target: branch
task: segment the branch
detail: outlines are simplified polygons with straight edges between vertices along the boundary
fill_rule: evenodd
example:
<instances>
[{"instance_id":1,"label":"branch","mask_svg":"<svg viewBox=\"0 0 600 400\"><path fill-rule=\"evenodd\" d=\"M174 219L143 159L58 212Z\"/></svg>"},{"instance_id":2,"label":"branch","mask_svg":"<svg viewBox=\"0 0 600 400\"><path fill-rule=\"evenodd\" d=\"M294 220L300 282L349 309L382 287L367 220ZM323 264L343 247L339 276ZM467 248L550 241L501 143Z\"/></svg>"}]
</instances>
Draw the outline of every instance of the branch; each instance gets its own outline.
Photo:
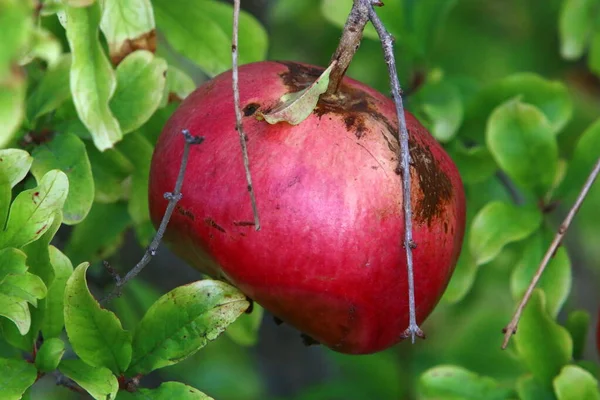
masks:
<instances>
[{"instance_id":1,"label":"branch","mask_svg":"<svg viewBox=\"0 0 600 400\"><path fill-rule=\"evenodd\" d=\"M576 214L579 210L592 185L600 172L600 158L599 158L587 179L578 197L562 223L559 227L557 233L544 256L523 297L510 323L503 329L504 335L504 341L501 348L506 349L512 335L516 333L517 326L523 311L529 300L534 290L546 267L554 255Z\"/></svg>"},{"instance_id":2,"label":"branch","mask_svg":"<svg viewBox=\"0 0 600 400\"><path fill-rule=\"evenodd\" d=\"M239 24L240 0L234 0L233 21L232 48L232 78L234 105L236 120L236 130L238 131L242 152L247 184L247 189L249 193L254 219L254 225L256 231L260 230L260 225L258 212L254 190L252 183L247 146L246 142L247 138L243 130L242 118L242 114L240 106L240 99L238 79L238 38Z\"/></svg>"},{"instance_id":3,"label":"branch","mask_svg":"<svg viewBox=\"0 0 600 400\"><path fill-rule=\"evenodd\" d=\"M169 221L175 208L176 204L182 197L181 190L189 155L190 147L203 142L205 138L191 135L187 128L181 131L185 140L185 144L179 172L173 192L167 192L163 195L168 201L167 207L158 229L151 243L145 252L141 260L128 272L124 278L120 278L116 272L105 262L110 274L116 279L116 284L114 290L110 293L100 302L105 304L116 297L120 297L123 286L129 281L138 275L156 253L156 251L165 233Z\"/></svg>"},{"instance_id":4,"label":"branch","mask_svg":"<svg viewBox=\"0 0 600 400\"><path fill-rule=\"evenodd\" d=\"M412 250L416 245L412 237L412 218L411 195L410 166L410 157L408 139L408 135L400 86L396 69L393 47L393 43L394 39L386 29L375 11L373 6L382 6L383 3L373 0L365 0L370 3L369 12L369 18L378 34L383 48L385 60L388 67L393 98L395 103L397 116L399 125L399 139L400 147L399 162L401 170L403 191L404 216L405 228L404 247L406 251L409 297L409 311L410 315L409 325L403 335L404 339L410 337L413 344L416 336L424 338L424 334L417 324L416 320L413 263Z\"/></svg>"}]
</instances>

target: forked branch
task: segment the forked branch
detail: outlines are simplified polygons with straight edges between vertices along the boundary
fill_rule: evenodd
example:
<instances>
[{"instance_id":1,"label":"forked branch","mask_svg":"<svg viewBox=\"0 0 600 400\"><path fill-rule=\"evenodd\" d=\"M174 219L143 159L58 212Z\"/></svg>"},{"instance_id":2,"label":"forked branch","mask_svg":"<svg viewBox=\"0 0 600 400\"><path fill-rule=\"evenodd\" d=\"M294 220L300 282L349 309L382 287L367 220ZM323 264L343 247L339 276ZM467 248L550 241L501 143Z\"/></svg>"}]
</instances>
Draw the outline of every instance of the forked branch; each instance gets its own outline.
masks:
<instances>
[{"instance_id":1,"label":"forked branch","mask_svg":"<svg viewBox=\"0 0 600 400\"><path fill-rule=\"evenodd\" d=\"M545 269L549 263L563 239L576 214L579 210L592 185L600 172L600 158L599 158L589 175L576 200L564 220L559 227L557 232L553 240L544 256L525 293L511 321L503 330L505 334L502 349L506 349L512 335L516 333L516 329L524 309L528 302L535 288Z\"/></svg>"}]
</instances>

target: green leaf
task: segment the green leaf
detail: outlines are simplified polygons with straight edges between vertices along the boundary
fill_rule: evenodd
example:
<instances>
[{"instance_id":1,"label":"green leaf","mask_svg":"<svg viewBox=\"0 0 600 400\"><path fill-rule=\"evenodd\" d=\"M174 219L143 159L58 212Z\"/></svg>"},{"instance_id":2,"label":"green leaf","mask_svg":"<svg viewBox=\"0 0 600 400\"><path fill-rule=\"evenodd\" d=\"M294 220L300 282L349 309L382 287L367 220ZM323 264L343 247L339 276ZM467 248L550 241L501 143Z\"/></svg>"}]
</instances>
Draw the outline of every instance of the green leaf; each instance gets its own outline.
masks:
<instances>
[{"instance_id":1,"label":"green leaf","mask_svg":"<svg viewBox=\"0 0 600 400\"><path fill-rule=\"evenodd\" d=\"M102 308L90 293L86 283L85 276L89 263L82 263L75 270L67 282L65 290L65 305L64 314L66 330L74 351L80 358L88 364L95 367L106 367L118 375L126 370L130 362L132 353L130 333L122 329L120 321L115 314Z\"/></svg>"},{"instance_id":2,"label":"green leaf","mask_svg":"<svg viewBox=\"0 0 600 400\"><path fill-rule=\"evenodd\" d=\"M80 360L63 360L59 365L58 369L66 376L74 381L89 393L95 400L110 400L116 397L119 386L117 379L110 370L102 367L97 367L91 366Z\"/></svg>"},{"instance_id":3,"label":"green leaf","mask_svg":"<svg viewBox=\"0 0 600 400\"><path fill-rule=\"evenodd\" d=\"M547 266L536 287L544 291L549 314L555 318L568 297L571 287L571 264L567 253L565 249L561 247L557 251ZM521 259L518 263L511 276L511 291L513 298L517 301L521 299L526 291L551 241L549 236L548 241L541 232L531 237L527 242Z\"/></svg>"},{"instance_id":4,"label":"green leaf","mask_svg":"<svg viewBox=\"0 0 600 400\"><path fill-rule=\"evenodd\" d=\"M560 13L559 26L560 48L561 56L566 59L573 60L580 58L583 54L589 43L590 38L594 28L594 19L596 12L600 4L597 0L563 0Z\"/></svg>"},{"instance_id":5,"label":"green leaf","mask_svg":"<svg viewBox=\"0 0 600 400\"><path fill-rule=\"evenodd\" d=\"M487 148L483 146L478 146L467 148L458 141L454 141L452 146L449 150L452 158L459 170L462 179L465 184L469 185L483 182L493 176L498 168Z\"/></svg>"},{"instance_id":6,"label":"green leaf","mask_svg":"<svg viewBox=\"0 0 600 400\"><path fill-rule=\"evenodd\" d=\"M119 393L119 400L135 399L152 400L170 400L174 399L181 400L213 400L212 398L192 387L179 382L165 382L155 389L145 389L143 388L133 393L127 393L125 392Z\"/></svg>"},{"instance_id":7,"label":"green leaf","mask_svg":"<svg viewBox=\"0 0 600 400\"><path fill-rule=\"evenodd\" d=\"M95 201L102 203L112 203L127 198L124 181L129 177L134 170L133 164L119 151L114 148L101 152L92 145L86 146L89 159L92 167L95 189Z\"/></svg>"},{"instance_id":8,"label":"green leaf","mask_svg":"<svg viewBox=\"0 0 600 400\"><path fill-rule=\"evenodd\" d=\"M27 267L25 263L27 258L26 254L22 251L17 249L11 248L8 248L0 250L0 283L8 274L23 274L27 271Z\"/></svg>"},{"instance_id":9,"label":"green leaf","mask_svg":"<svg viewBox=\"0 0 600 400\"><path fill-rule=\"evenodd\" d=\"M24 300L37 308L37 300L45 297L47 293L47 289L41 278L36 275L27 272L23 274L8 274L0 283L0 293L17 299Z\"/></svg>"},{"instance_id":10,"label":"green leaf","mask_svg":"<svg viewBox=\"0 0 600 400\"><path fill-rule=\"evenodd\" d=\"M286 122L292 125L297 125L304 121L314 110L321 94L325 92L329 84L329 74L336 63L332 63L311 85L301 91L285 94L281 97L280 102L275 108L266 113L259 112L259 116L263 118L270 124L275 124L279 122Z\"/></svg>"},{"instance_id":11,"label":"green leaf","mask_svg":"<svg viewBox=\"0 0 600 400\"><path fill-rule=\"evenodd\" d=\"M420 90L415 94L415 100L417 101L423 116L422 121L432 135L439 141L445 143L450 141L456 134L462 122L464 111L462 100L459 90L451 83L445 80L437 80L439 81L429 82L422 86Z\"/></svg>"},{"instance_id":12,"label":"green leaf","mask_svg":"<svg viewBox=\"0 0 600 400\"><path fill-rule=\"evenodd\" d=\"M582 399L591 400L600 400L600 392L598 388L598 380L588 372L581 368L572 365L568 365L561 370L560 375L555 378L553 382L553 386L558 400L578 400Z\"/></svg>"},{"instance_id":13,"label":"green leaf","mask_svg":"<svg viewBox=\"0 0 600 400\"><path fill-rule=\"evenodd\" d=\"M164 95L161 100L160 107L165 107L172 97L179 101L181 101L196 89L196 85L192 79L183 71L171 65L168 66Z\"/></svg>"},{"instance_id":14,"label":"green leaf","mask_svg":"<svg viewBox=\"0 0 600 400\"><path fill-rule=\"evenodd\" d=\"M590 317L589 313L583 310L575 310L569 313L566 323L566 327L570 334L573 341L573 358L577 360L583 358L583 354L585 349L586 341L590 323Z\"/></svg>"},{"instance_id":15,"label":"green leaf","mask_svg":"<svg viewBox=\"0 0 600 400\"><path fill-rule=\"evenodd\" d=\"M485 129L488 118L496 107L512 99L518 98L521 102L535 106L545 115L551 127L551 132L555 134L559 133L571 118L573 109L569 93L565 85L558 81L550 81L532 73L515 73L486 87L473 98L466 110L465 119L464 134L474 139L480 139Z\"/></svg>"},{"instance_id":16,"label":"green leaf","mask_svg":"<svg viewBox=\"0 0 600 400\"><path fill-rule=\"evenodd\" d=\"M51 264L54 270L54 278L48 289L45 305L45 316L43 320L41 328L44 338L51 338L60 336L64 327L64 294L67 281L73 272L73 268L70 260L59 250L53 246L49 246L49 256Z\"/></svg>"},{"instance_id":17,"label":"green leaf","mask_svg":"<svg viewBox=\"0 0 600 400\"><path fill-rule=\"evenodd\" d=\"M37 58L44 60L48 66L54 66L58 61L62 52L62 47L60 41L47 30L37 26L32 32L31 39L29 47L24 56L20 59L20 64L24 65Z\"/></svg>"},{"instance_id":18,"label":"green leaf","mask_svg":"<svg viewBox=\"0 0 600 400\"><path fill-rule=\"evenodd\" d=\"M569 164L565 178L557 191L557 196L563 196L567 194L574 194L579 192L593 167L597 161L598 157L598 150L600 147L600 119L597 119L594 123L585 130L578 140L574 151L572 160Z\"/></svg>"},{"instance_id":19,"label":"green leaf","mask_svg":"<svg viewBox=\"0 0 600 400\"><path fill-rule=\"evenodd\" d=\"M419 389L420 399L444 399L479 400L483 399L492 400L494 399L503 400L511 397L512 391L502 387L493 378L481 376L459 366L447 365L442 365L430 369L423 373L419 379Z\"/></svg>"},{"instance_id":20,"label":"green leaf","mask_svg":"<svg viewBox=\"0 0 600 400\"><path fill-rule=\"evenodd\" d=\"M71 54L65 54L59 60L56 65L52 67L43 75L42 79L27 98L27 120L32 121L43 115L55 110L66 101L71 98L71 94L69 86L69 73L71 66Z\"/></svg>"},{"instance_id":21,"label":"green leaf","mask_svg":"<svg viewBox=\"0 0 600 400\"><path fill-rule=\"evenodd\" d=\"M26 151L18 149L0 149L0 180L4 179L9 183L11 188L12 188L18 183L25 178L33 162L33 158Z\"/></svg>"},{"instance_id":22,"label":"green leaf","mask_svg":"<svg viewBox=\"0 0 600 400\"><path fill-rule=\"evenodd\" d=\"M4 227L9 213L9 208L11 203L12 197L12 192L10 184L7 180L2 178L0 181L0 227Z\"/></svg>"},{"instance_id":23,"label":"green leaf","mask_svg":"<svg viewBox=\"0 0 600 400\"><path fill-rule=\"evenodd\" d=\"M136 330L133 342L133 355L128 374L146 374L156 369L177 363L193 354L209 342L217 338L226 328L230 324L246 310L249 304L244 295L232 286L220 281L202 280L175 289L160 298L146 313Z\"/></svg>"},{"instance_id":24,"label":"green leaf","mask_svg":"<svg viewBox=\"0 0 600 400\"><path fill-rule=\"evenodd\" d=\"M167 63L164 59L156 57L150 52L145 50L138 50L128 55L117 67L117 89L110 103L113 113L119 122L123 133L128 133L138 128L147 121L159 106L166 82Z\"/></svg>"},{"instance_id":25,"label":"green leaf","mask_svg":"<svg viewBox=\"0 0 600 400\"><path fill-rule=\"evenodd\" d=\"M117 64L133 50L140 49L145 49L154 52L156 45L155 26L152 5L150 0L105 0L103 4L103 13L100 26L108 42L110 57L114 64Z\"/></svg>"},{"instance_id":26,"label":"green leaf","mask_svg":"<svg viewBox=\"0 0 600 400\"><path fill-rule=\"evenodd\" d=\"M540 212L537 208L529 208L517 207L507 203L499 202L490 202L478 212L473 221L469 237L469 248L475 260L476 265L484 264L494 259L500 252L504 246L512 242L523 240L529 236L538 229L542 221L542 216Z\"/></svg>"},{"instance_id":27,"label":"green leaf","mask_svg":"<svg viewBox=\"0 0 600 400\"><path fill-rule=\"evenodd\" d=\"M11 77L5 82L0 81L0 148L4 147L11 142L15 133L21 124L25 114L26 81L21 70L16 69ZM3 44L6 38L3 33ZM0 26L3 26L1 22Z\"/></svg>"},{"instance_id":28,"label":"green leaf","mask_svg":"<svg viewBox=\"0 0 600 400\"><path fill-rule=\"evenodd\" d=\"M518 326L518 330L513 339L520 357L538 382L546 386L550 386L554 377L560 372L561 368L571 360L573 343L567 330L556 323L548 313L544 294L542 290L536 289L525 308Z\"/></svg>"},{"instance_id":29,"label":"green leaf","mask_svg":"<svg viewBox=\"0 0 600 400\"><path fill-rule=\"evenodd\" d=\"M0 83L5 82L11 76L11 69L16 62L25 50L29 42L31 33L33 30L33 20L32 16L33 10L33 1L29 0L3 0L0 4L0 26L2 26L2 45L0 48Z\"/></svg>"},{"instance_id":30,"label":"green leaf","mask_svg":"<svg viewBox=\"0 0 600 400\"><path fill-rule=\"evenodd\" d=\"M0 358L0 397L4 400L17 400L21 399L23 394L35 381L37 377L37 372L34 365L23 360Z\"/></svg>"},{"instance_id":31,"label":"green leaf","mask_svg":"<svg viewBox=\"0 0 600 400\"><path fill-rule=\"evenodd\" d=\"M516 183L522 187L531 190L541 198L553 184L558 165L558 147L549 122L542 112L534 106L515 100L511 100L496 108L489 119L486 131L486 141L488 149L502 170Z\"/></svg>"},{"instance_id":32,"label":"green leaf","mask_svg":"<svg viewBox=\"0 0 600 400\"><path fill-rule=\"evenodd\" d=\"M47 373L55 370L58 366L65 352L65 344L60 338L53 338L47 339L45 338L43 343L36 355L35 362L36 367L42 372Z\"/></svg>"},{"instance_id":33,"label":"green leaf","mask_svg":"<svg viewBox=\"0 0 600 400\"><path fill-rule=\"evenodd\" d=\"M67 196L69 186L67 176L62 172L55 169L45 174L39 182L39 186L33 189L23 191L17 196L12 205L6 228L0 235L0 247L20 247L36 240L49 228L54 220L56 212L61 210Z\"/></svg>"},{"instance_id":34,"label":"green leaf","mask_svg":"<svg viewBox=\"0 0 600 400\"><path fill-rule=\"evenodd\" d=\"M29 331L31 324L31 315L26 301L0 293L0 316L5 317L14 323L21 335L25 335Z\"/></svg>"},{"instance_id":35,"label":"green leaf","mask_svg":"<svg viewBox=\"0 0 600 400\"><path fill-rule=\"evenodd\" d=\"M192 8L187 0L153 0L156 24L173 48L197 64L207 74L213 76L231 68L231 49L233 25L231 5L211 0L197 0ZM239 37L238 48L240 65L263 60L266 55L268 38L265 30L256 19L246 12L241 12L239 22Z\"/></svg>"},{"instance_id":36,"label":"green leaf","mask_svg":"<svg viewBox=\"0 0 600 400\"><path fill-rule=\"evenodd\" d=\"M22 249L27 256L27 264L29 267L29 272L39 276L44 282L46 286L49 286L52 282L54 278L54 269L50 261L49 245L62 223L62 212L57 212L52 223L46 232L37 240L23 247Z\"/></svg>"},{"instance_id":37,"label":"green leaf","mask_svg":"<svg viewBox=\"0 0 600 400\"><path fill-rule=\"evenodd\" d=\"M600 76L600 28L596 28L596 30L592 37L588 57L588 66L590 70L598 76Z\"/></svg>"},{"instance_id":38,"label":"green leaf","mask_svg":"<svg viewBox=\"0 0 600 400\"><path fill-rule=\"evenodd\" d=\"M111 147L122 138L122 133L118 122L112 113L109 105L109 101L115 91L116 83L113 69L103 50L98 37L98 29L101 13L100 4L97 2L86 8L66 7L67 27L66 25L67 38L73 55L73 59L70 73L70 88L79 117L91 134L98 149L102 151Z\"/></svg>"},{"instance_id":39,"label":"green leaf","mask_svg":"<svg viewBox=\"0 0 600 400\"><path fill-rule=\"evenodd\" d=\"M87 217L73 229L70 239L65 248L65 252L72 262L76 264L86 261L93 262L98 260L105 259L117 251L123 242L125 232L132 222L127 211L127 203L121 202L108 204L95 203Z\"/></svg>"},{"instance_id":40,"label":"green leaf","mask_svg":"<svg viewBox=\"0 0 600 400\"><path fill-rule=\"evenodd\" d=\"M474 284L477 272L477 265L470 252L467 246L464 246L462 250L451 279L445 292L442 299L449 304L456 304L466 296Z\"/></svg>"},{"instance_id":41,"label":"green leaf","mask_svg":"<svg viewBox=\"0 0 600 400\"><path fill-rule=\"evenodd\" d=\"M264 312L264 309L255 302L252 306L252 310L249 314L245 313L240 316L231 324L227 328L225 332L228 337L241 346L252 346L256 344L258 339L258 334L261 324Z\"/></svg>"},{"instance_id":42,"label":"green leaf","mask_svg":"<svg viewBox=\"0 0 600 400\"><path fill-rule=\"evenodd\" d=\"M36 179L40 180L44 174L53 169L59 169L67 175L69 183L69 191L63 209L63 223L70 225L77 224L85 218L91 208L94 197L94 183L90 164L83 141L71 133L64 132L56 135L52 140L35 148L33 152L34 161L31 170Z\"/></svg>"},{"instance_id":43,"label":"green leaf","mask_svg":"<svg viewBox=\"0 0 600 400\"><path fill-rule=\"evenodd\" d=\"M534 378L531 374L527 374L520 377L517 382L516 389L520 400L556 400L555 396L552 389L539 383Z\"/></svg>"}]
</instances>

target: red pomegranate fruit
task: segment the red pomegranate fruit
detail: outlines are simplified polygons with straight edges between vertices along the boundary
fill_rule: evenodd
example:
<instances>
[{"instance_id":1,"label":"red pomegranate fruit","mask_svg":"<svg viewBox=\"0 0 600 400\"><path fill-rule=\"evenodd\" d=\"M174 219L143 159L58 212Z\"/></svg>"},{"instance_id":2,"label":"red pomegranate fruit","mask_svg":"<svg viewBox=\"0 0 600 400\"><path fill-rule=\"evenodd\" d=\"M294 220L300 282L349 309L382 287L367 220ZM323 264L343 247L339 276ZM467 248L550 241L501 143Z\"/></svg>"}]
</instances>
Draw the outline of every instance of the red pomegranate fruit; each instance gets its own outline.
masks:
<instances>
[{"instance_id":1,"label":"red pomegranate fruit","mask_svg":"<svg viewBox=\"0 0 600 400\"><path fill-rule=\"evenodd\" d=\"M184 145L183 128L206 139L200 146L192 146L180 200L168 227L166 239L175 253L206 274L230 282L273 314L333 350L355 354L374 353L399 342L409 320L406 261L403 246L404 225L401 176L398 171L397 120L393 101L368 86L344 77L335 100L321 100L307 119L295 126L283 121L272 125L257 116L278 106L283 95L307 88L323 73L322 68L291 62L261 62L242 66L239 70L239 87L252 174L261 223L260 231L255 230L235 121L231 70L203 84L180 105L164 128L155 149L150 174L149 201L152 220L157 227L168 205L163 194L174 189ZM414 248L416 315L419 324L433 311L450 279L461 248L465 221L465 201L462 183L455 165L439 144L411 114L406 112L411 158Z\"/></svg>"}]
</instances>

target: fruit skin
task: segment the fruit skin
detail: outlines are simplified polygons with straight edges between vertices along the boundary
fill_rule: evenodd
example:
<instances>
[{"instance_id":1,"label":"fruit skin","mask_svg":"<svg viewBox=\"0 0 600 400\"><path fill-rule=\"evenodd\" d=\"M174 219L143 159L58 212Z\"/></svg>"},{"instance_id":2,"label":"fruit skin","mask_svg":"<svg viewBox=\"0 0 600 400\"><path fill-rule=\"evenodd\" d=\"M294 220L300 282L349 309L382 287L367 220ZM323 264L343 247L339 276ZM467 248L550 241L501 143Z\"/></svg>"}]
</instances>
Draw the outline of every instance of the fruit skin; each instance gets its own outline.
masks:
<instances>
[{"instance_id":1,"label":"fruit skin","mask_svg":"<svg viewBox=\"0 0 600 400\"><path fill-rule=\"evenodd\" d=\"M150 173L149 201L152 220L157 227L168 205L162 193L173 190L184 146L181 129L206 138L201 145L192 147L182 190L183 195L169 224L166 239L174 251L198 269L216 278L226 279L276 316L334 350L345 353L362 354L380 351L400 341L409 321L405 250L402 245L404 232L401 178L397 170L397 127L394 103L378 92L352 79L344 78L336 102L320 101L313 113L297 127L284 122L270 125L256 116L275 107L283 94L304 89L322 73L322 68L291 62L260 62L239 67L240 93L251 168L262 228L255 232L235 120L230 70L203 84L182 103L165 126L156 146ZM465 220L465 201L462 183L455 165L437 142L411 114L406 112L412 158L411 175L412 188L415 283L417 320L420 324L431 313L447 286L461 249Z\"/></svg>"}]
</instances>

